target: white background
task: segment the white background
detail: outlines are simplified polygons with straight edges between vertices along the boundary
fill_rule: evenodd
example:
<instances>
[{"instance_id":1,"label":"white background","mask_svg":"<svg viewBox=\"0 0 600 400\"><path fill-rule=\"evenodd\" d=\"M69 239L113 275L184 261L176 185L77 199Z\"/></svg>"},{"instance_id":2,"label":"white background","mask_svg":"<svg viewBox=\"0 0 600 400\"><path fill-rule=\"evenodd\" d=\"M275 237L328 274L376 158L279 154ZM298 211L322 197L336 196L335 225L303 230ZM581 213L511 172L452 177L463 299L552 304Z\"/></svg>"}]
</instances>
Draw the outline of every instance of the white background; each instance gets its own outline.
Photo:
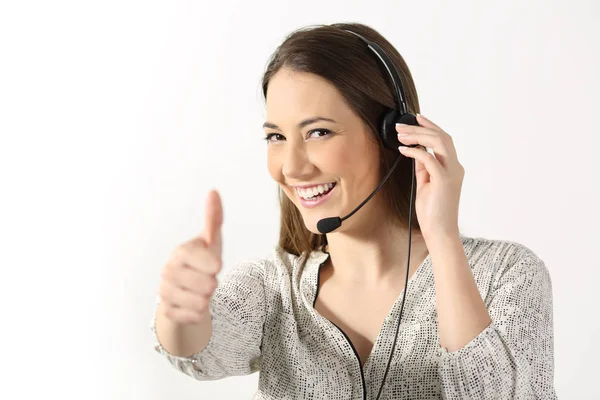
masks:
<instances>
[{"instance_id":1,"label":"white background","mask_svg":"<svg viewBox=\"0 0 600 400\"><path fill-rule=\"evenodd\" d=\"M202 231L207 190L217 187L224 202L224 270L244 259L266 256L277 240L279 218L275 187L267 172L263 138L264 104L260 95L260 79L269 56L289 32L304 25L340 22L361 22L376 28L398 48L414 75L423 113L453 136L460 160L466 170L460 209L460 228L465 235L517 241L528 246L544 260L553 278L555 330L555 381L558 395L566 399L599 399L598 374L599 211L598 113L600 106L600 5L592 1L451 1L226 1L206 3L194 1L6 1L0 7L0 261L1 353L0 398L149 399L250 398L256 389L258 375L199 383L175 370L153 350L149 328L160 271L172 248Z\"/></svg>"}]
</instances>

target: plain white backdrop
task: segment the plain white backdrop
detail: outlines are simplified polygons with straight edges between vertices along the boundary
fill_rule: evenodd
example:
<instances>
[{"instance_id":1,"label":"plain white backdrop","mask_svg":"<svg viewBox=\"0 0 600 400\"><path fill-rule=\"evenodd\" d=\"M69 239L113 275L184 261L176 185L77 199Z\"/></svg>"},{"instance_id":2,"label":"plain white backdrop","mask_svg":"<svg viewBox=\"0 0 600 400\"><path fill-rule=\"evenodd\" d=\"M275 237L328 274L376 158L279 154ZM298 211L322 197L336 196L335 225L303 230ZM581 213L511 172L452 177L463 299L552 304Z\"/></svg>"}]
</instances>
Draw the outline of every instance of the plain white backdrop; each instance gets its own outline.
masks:
<instances>
[{"instance_id":1,"label":"plain white backdrop","mask_svg":"<svg viewBox=\"0 0 600 400\"><path fill-rule=\"evenodd\" d=\"M559 397L567 399L600 399L598 354L599 320L599 228L600 180L598 112L600 105L600 5L594 1L256 1L5 1L0 7L0 264L1 352L0 399L28 399L59 396L64 399L250 399L256 388L259 374L213 382L198 382L178 372L153 350L149 327L161 270L173 247L202 231L206 193L217 187L224 202L224 270L247 258L265 257L277 241L279 217L276 189L266 170L266 144L262 141L265 112L260 92L260 78L270 55L287 34L300 26L341 22L362 22L382 32L405 58L415 79L423 114L451 134L466 172L461 199L460 228L465 235L517 241L528 246L545 261L553 280L555 331L555 383Z\"/></svg>"}]
</instances>

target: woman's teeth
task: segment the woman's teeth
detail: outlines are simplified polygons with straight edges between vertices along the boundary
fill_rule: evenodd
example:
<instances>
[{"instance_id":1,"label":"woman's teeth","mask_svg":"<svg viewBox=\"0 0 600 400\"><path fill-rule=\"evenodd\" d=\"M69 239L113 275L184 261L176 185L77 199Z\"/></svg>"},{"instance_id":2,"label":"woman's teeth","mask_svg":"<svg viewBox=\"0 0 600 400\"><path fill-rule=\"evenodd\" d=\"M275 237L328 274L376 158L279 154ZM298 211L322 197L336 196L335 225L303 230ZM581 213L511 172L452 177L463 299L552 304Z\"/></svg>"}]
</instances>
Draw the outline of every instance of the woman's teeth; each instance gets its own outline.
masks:
<instances>
[{"instance_id":1,"label":"woman's teeth","mask_svg":"<svg viewBox=\"0 0 600 400\"><path fill-rule=\"evenodd\" d=\"M330 183L321 185L306 189L302 189L298 188L296 190L300 197L306 200L309 200L316 196L329 192L335 185L334 183Z\"/></svg>"}]
</instances>

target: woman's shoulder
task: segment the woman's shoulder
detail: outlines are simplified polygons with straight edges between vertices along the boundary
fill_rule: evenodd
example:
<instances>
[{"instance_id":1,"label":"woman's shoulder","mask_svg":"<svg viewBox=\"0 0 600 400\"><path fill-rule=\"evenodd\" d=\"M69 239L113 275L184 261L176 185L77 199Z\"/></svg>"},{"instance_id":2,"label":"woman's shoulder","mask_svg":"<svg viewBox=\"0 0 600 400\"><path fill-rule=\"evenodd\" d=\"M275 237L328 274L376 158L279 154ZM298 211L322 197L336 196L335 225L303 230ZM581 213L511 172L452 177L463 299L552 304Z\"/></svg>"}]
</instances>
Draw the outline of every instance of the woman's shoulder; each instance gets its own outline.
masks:
<instances>
[{"instance_id":1,"label":"woman's shoulder","mask_svg":"<svg viewBox=\"0 0 600 400\"><path fill-rule=\"evenodd\" d=\"M286 275L290 276L300 273L305 267L319 264L326 260L328 254L320 250L316 250L309 253L303 253L298 255L288 252L279 245L275 245L263 257L247 258L236 263L226 274L251 274L265 278L266 276L275 274L279 276Z\"/></svg>"},{"instance_id":2,"label":"woman's shoulder","mask_svg":"<svg viewBox=\"0 0 600 400\"><path fill-rule=\"evenodd\" d=\"M463 242L467 256L476 260L483 259L482 261L490 257L499 257L504 261L508 262L520 260L524 258L536 259L541 260L536 253L529 247L523 243L508 239L504 239L475 236L469 236L461 234L461 238Z\"/></svg>"},{"instance_id":3,"label":"woman's shoulder","mask_svg":"<svg viewBox=\"0 0 600 400\"><path fill-rule=\"evenodd\" d=\"M496 283L499 279L506 278L513 278L524 274L531 275L548 275L548 271L544 262L533 249L523 243L508 239L504 239L475 236L467 236L461 234L466 256L473 271L474 275L489 275Z\"/></svg>"}]
</instances>

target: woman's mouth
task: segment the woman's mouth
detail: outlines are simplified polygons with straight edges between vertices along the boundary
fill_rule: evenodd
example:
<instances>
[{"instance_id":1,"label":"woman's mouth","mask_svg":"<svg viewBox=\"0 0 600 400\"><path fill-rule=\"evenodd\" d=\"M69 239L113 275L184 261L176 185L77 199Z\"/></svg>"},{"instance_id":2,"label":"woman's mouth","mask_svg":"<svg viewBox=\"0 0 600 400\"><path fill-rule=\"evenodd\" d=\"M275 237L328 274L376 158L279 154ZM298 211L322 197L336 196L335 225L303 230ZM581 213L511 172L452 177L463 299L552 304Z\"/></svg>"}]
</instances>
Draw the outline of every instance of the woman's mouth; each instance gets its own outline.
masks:
<instances>
[{"instance_id":1,"label":"woman's mouth","mask_svg":"<svg viewBox=\"0 0 600 400\"><path fill-rule=\"evenodd\" d=\"M296 188L296 191L300 200L300 202L303 206L308 208L315 207L325 202L331 195L336 185L335 181L331 183L320 185L307 189Z\"/></svg>"}]
</instances>

